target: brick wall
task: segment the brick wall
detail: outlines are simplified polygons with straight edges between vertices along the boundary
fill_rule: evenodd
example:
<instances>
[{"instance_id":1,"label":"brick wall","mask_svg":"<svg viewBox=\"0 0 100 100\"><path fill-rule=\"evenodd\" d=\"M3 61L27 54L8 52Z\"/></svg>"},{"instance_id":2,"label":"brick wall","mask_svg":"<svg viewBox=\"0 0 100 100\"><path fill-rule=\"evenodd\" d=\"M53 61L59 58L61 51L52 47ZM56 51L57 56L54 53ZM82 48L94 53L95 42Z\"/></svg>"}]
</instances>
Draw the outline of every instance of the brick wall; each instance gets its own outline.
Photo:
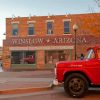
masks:
<instances>
[{"instance_id":1,"label":"brick wall","mask_svg":"<svg viewBox=\"0 0 100 100\"><path fill-rule=\"evenodd\" d=\"M98 23L100 22L99 17L100 19L100 13L97 14L82 14L70 15L66 17L65 15L50 16L50 18L47 17L49 16L34 16L29 19L28 17L18 17L17 19L17 17L13 19L11 18L7 18L6 21L6 38L12 37L11 32L12 34L12 23L14 22L18 22L19 24L19 37L27 37L28 29L28 22L32 22L33 21L35 28L35 35L40 36L45 36L47 31L46 26L46 21L50 20L51 21L52 19L53 23L53 33L55 34L52 34L57 36L59 35L63 35L64 33L64 23L62 23L66 20L69 20L70 24L70 33L72 34L74 33L73 28L73 24L77 23L79 27L78 32L78 34L92 34L96 35L96 32L94 33L91 32L93 27L93 25L97 24L96 25L95 27L97 26L99 27L100 25ZM91 26L91 30L90 28L89 30L87 25ZM91 20L92 18L93 20L93 21ZM87 27L87 28L85 27L86 25ZM98 31L100 31L99 29Z\"/></svg>"},{"instance_id":2,"label":"brick wall","mask_svg":"<svg viewBox=\"0 0 100 100\"><path fill-rule=\"evenodd\" d=\"M45 64L45 51L44 51L40 50L42 51L36 51L36 61L37 63L36 64L38 69L43 69Z\"/></svg>"},{"instance_id":3,"label":"brick wall","mask_svg":"<svg viewBox=\"0 0 100 100\"><path fill-rule=\"evenodd\" d=\"M5 46L3 46L3 64L4 70L10 70L11 66L11 52L9 51L9 47Z\"/></svg>"}]
</instances>

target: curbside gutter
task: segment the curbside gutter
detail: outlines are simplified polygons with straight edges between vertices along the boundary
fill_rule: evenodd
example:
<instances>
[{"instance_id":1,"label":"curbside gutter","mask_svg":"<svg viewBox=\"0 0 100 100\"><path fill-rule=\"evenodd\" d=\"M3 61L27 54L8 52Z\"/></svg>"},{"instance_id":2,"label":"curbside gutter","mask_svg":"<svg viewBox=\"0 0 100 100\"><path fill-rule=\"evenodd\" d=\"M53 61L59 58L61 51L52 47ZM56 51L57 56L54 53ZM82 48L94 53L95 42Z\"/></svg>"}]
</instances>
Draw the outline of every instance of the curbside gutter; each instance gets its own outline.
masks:
<instances>
[{"instance_id":1,"label":"curbside gutter","mask_svg":"<svg viewBox=\"0 0 100 100\"><path fill-rule=\"evenodd\" d=\"M10 89L0 90L0 94L15 94L28 93L37 92L44 91L52 89L51 86L52 85L45 87L34 87L22 88Z\"/></svg>"},{"instance_id":2,"label":"curbside gutter","mask_svg":"<svg viewBox=\"0 0 100 100\"><path fill-rule=\"evenodd\" d=\"M7 94L20 94L27 93L38 92L50 90L54 88L55 87L63 86L60 84L56 85L52 82L49 86L37 87L31 87L21 88L7 89L0 90L0 94L6 95Z\"/></svg>"}]
</instances>

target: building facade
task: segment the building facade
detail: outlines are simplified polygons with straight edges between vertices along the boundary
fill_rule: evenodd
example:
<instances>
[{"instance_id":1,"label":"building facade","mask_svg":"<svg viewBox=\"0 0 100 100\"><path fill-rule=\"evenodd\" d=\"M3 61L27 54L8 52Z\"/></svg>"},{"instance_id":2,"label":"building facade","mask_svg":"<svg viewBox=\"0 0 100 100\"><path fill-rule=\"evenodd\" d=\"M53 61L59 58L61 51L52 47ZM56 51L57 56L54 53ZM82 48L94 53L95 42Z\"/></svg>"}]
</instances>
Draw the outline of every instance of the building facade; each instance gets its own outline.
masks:
<instances>
[{"instance_id":1,"label":"building facade","mask_svg":"<svg viewBox=\"0 0 100 100\"><path fill-rule=\"evenodd\" d=\"M0 47L0 61L2 61L3 49L4 48Z\"/></svg>"},{"instance_id":2,"label":"building facade","mask_svg":"<svg viewBox=\"0 0 100 100\"><path fill-rule=\"evenodd\" d=\"M20 68L26 69L24 68L31 69L50 69L54 68L55 63L59 61L67 61L74 60L74 55L75 41L76 39L76 45L77 51L76 49L77 54L77 58L78 60L81 53L85 53L87 48L90 46L98 45L100 44L99 35L97 34L98 35L97 37L95 32L94 34L94 31L89 30L87 25L90 23L91 25L93 24L94 26L94 22L91 20L87 20L91 18L90 17L94 20L94 18L99 27L100 20L98 18L100 18L100 14L99 13L97 14L85 14L65 15L61 15L43 16L39 16L23 17L7 18L6 21L6 38L3 42L3 66L5 70ZM78 26L79 27L76 33L76 37L77 36L75 39L75 33L73 29L73 26L76 22Z\"/></svg>"}]
</instances>

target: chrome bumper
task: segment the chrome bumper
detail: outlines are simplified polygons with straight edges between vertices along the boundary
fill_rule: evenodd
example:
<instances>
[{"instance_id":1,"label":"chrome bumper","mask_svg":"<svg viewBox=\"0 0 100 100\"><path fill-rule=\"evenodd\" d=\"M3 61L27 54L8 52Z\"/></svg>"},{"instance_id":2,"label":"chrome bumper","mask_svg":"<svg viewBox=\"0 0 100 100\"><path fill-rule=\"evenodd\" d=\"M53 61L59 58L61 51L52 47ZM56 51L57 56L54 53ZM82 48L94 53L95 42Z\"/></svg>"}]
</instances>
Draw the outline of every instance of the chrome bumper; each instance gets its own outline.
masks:
<instances>
[{"instance_id":1,"label":"chrome bumper","mask_svg":"<svg viewBox=\"0 0 100 100\"><path fill-rule=\"evenodd\" d=\"M53 81L53 85L59 85L59 83L57 79L54 79Z\"/></svg>"}]
</instances>

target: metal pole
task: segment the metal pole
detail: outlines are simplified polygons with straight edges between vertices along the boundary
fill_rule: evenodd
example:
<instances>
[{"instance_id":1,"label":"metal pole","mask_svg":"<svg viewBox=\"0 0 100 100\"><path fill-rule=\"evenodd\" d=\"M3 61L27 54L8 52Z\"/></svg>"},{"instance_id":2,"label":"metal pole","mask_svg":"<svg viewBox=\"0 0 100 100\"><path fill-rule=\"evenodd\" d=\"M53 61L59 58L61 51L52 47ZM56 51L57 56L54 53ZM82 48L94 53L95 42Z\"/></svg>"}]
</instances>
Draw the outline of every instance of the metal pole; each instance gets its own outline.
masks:
<instances>
[{"instance_id":1,"label":"metal pole","mask_svg":"<svg viewBox=\"0 0 100 100\"><path fill-rule=\"evenodd\" d=\"M74 30L75 32L75 61L76 59L76 55L77 57L76 52L76 30Z\"/></svg>"}]
</instances>

